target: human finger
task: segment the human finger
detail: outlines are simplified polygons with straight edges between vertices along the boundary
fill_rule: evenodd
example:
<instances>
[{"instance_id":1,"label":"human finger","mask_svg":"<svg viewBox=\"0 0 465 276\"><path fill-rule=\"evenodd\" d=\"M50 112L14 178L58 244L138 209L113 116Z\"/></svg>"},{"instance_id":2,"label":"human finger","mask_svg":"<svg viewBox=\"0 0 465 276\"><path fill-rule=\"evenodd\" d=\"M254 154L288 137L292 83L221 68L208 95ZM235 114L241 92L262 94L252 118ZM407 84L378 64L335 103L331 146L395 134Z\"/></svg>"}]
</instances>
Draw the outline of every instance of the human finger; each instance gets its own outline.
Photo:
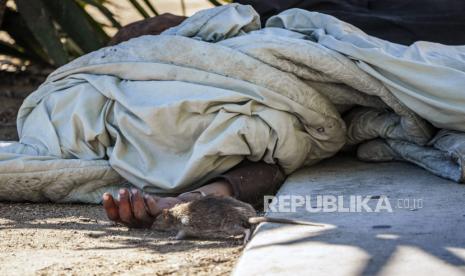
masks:
<instances>
[{"instance_id":1,"label":"human finger","mask_svg":"<svg viewBox=\"0 0 465 276\"><path fill-rule=\"evenodd\" d=\"M150 227L154 219L147 212L147 210L145 204L144 199L141 194L137 189L132 189L131 192L131 200L132 212L134 216L135 219L137 220L146 227Z\"/></svg>"},{"instance_id":2,"label":"human finger","mask_svg":"<svg viewBox=\"0 0 465 276\"><path fill-rule=\"evenodd\" d=\"M119 221L120 218L119 217L118 205L116 201L110 193L104 193L103 196L103 206L105 210L107 216L110 220L115 221Z\"/></svg>"}]
</instances>

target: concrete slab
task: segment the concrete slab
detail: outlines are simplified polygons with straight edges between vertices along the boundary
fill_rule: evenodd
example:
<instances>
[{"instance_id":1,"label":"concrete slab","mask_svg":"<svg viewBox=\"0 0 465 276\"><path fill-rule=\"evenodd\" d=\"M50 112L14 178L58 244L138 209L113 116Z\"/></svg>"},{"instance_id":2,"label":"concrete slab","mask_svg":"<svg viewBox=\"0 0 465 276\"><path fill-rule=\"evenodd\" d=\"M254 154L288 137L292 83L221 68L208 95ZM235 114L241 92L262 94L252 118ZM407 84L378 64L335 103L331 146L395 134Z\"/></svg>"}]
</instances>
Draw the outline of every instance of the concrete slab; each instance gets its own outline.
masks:
<instances>
[{"instance_id":1,"label":"concrete slab","mask_svg":"<svg viewBox=\"0 0 465 276\"><path fill-rule=\"evenodd\" d=\"M439 178L416 166L405 163L363 163L348 157L338 157L326 161L316 166L303 169L290 176L278 193L281 205L272 205L278 212L270 212L268 216L303 219L326 224L322 227L267 224L260 225L234 270L233 275L326 275L465 275L465 186ZM292 199L299 203L299 197L286 197L286 195L311 196L309 208L327 207L317 212L309 212L305 206L298 207L295 212L286 212ZM338 212L323 212L331 210L331 204L317 203L318 195L325 196L326 200L338 200ZM367 206L371 208L371 212L361 204L363 200L368 201ZM374 211L378 204L384 208ZM391 205L392 213L385 207ZM357 205L362 208L357 213ZM355 200L358 195L361 201Z\"/></svg>"}]
</instances>

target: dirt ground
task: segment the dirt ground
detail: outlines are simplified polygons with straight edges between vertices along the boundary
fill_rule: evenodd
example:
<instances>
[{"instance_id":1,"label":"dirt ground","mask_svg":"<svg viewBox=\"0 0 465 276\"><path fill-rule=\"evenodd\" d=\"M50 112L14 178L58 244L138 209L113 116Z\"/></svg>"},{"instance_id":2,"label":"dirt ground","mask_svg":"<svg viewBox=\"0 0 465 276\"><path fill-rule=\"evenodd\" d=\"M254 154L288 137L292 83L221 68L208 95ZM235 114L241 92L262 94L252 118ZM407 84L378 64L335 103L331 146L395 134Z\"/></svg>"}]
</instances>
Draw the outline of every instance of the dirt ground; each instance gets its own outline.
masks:
<instances>
[{"instance_id":1,"label":"dirt ground","mask_svg":"<svg viewBox=\"0 0 465 276\"><path fill-rule=\"evenodd\" d=\"M107 219L101 207L92 205L28 204L16 204L0 203L0 275L156 275L220 275L229 274L242 250L241 242L236 240L208 241L193 240L179 241L173 239L173 233L158 232L153 230L130 230L124 227L116 226Z\"/></svg>"},{"instance_id":2,"label":"dirt ground","mask_svg":"<svg viewBox=\"0 0 465 276\"><path fill-rule=\"evenodd\" d=\"M17 112L25 97L39 86L45 79L47 74L51 69L44 69L44 73L30 72L14 72L0 71L0 141L18 140L16 125L16 120Z\"/></svg>"}]
</instances>

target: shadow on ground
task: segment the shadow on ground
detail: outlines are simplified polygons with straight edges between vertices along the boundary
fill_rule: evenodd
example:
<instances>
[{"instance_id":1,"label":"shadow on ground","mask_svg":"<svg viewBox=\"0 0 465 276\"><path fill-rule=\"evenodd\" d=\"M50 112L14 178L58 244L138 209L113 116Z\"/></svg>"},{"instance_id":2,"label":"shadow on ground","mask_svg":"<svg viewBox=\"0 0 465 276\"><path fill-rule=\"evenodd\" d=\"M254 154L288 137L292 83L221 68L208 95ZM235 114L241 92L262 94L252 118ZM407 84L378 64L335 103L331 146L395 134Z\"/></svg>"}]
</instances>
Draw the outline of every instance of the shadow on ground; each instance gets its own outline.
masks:
<instances>
[{"instance_id":1,"label":"shadow on ground","mask_svg":"<svg viewBox=\"0 0 465 276\"><path fill-rule=\"evenodd\" d=\"M125 273L166 275L180 273L188 274L221 275L230 272L243 247L241 240L190 240L178 241L173 239L174 233L135 229L129 229L111 222L107 219L101 206L93 205L15 203L14 203L0 203L0 275L25 274L58 274L62 273L89 274L98 274Z\"/></svg>"}]
</instances>

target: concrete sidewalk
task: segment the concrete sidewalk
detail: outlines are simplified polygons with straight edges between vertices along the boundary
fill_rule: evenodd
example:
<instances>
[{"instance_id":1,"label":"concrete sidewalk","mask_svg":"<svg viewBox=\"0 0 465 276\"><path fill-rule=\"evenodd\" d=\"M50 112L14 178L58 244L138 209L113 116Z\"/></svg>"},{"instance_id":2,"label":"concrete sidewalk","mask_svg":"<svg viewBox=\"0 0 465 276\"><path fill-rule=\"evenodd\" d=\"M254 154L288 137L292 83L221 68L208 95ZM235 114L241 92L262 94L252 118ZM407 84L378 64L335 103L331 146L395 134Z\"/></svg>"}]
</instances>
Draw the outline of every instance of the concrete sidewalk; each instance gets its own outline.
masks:
<instances>
[{"instance_id":1,"label":"concrete sidewalk","mask_svg":"<svg viewBox=\"0 0 465 276\"><path fill-rule=\"evenodd\" d=\"M342 196L338 202L351 211L357 211L357 201L352 199L352 210L350 204L351 196L361 196L361 201L369 195L368 205L373 211L379 203L380 212L368 212L366 208L361 208L362 212L308 212L303 205L294 212L273 212L269 216L304 219L325 224L324 227L264 224L259 227L234 270L234 275L271 275L275 274L308 275L465 275L465 186L439 178L414 165L403 163L363 163L347 157L337 157L310 168L305 168L292 175L286 182L279 192L279 196L292 195L311 196L311 207L318 208L316 195ZM290 202L289 198L281 197L281 203ZM393 212L388 211L387 201Z\"/></svg>"}]
</instances>

